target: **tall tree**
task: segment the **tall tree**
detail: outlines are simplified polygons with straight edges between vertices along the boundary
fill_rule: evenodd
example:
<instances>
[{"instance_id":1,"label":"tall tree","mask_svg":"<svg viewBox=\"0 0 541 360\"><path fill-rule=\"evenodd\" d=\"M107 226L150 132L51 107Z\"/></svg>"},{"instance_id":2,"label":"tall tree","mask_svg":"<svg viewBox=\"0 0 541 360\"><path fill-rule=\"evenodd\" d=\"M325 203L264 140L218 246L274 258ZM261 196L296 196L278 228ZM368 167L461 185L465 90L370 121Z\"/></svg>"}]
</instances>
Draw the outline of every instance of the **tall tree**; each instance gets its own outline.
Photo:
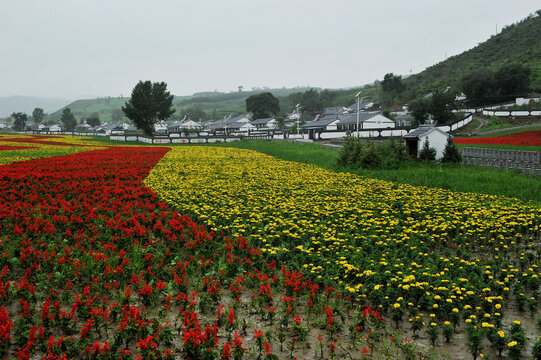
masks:
<instances>
[{"instance_id":1,"label":"tall tree","mask_svg":"<svg viewBox=\"0 0 541 360\"><path fill-rule=\"evenodd\" d=\"M127 117L132 120L137 128L144 131L145 134L152 135L155 123L159 120L164 120L170 117L175 111L172 107L173 97L167 89L167 84L163 82L152 83L151 81L139 81L132 91L131 99L122 107L122 110Z\"/></svg>"},{"instance_id":2,"label":"tall tree","mask_svg":"<svg viewBox=\"0 0 541 360\"><path fill-rule=\"evenodd\" d=\"M100 125L101 123L98 113L93 113L86 119L86 123L92 127L94 127Z\"/></svg>"},{"instance_id":3,"label":"tall tree","mask_svg":"<svg viewBox=\"0 0 541 360\"><path fill-rule=\"evenodd\" d=\"M253 119L266 118L270 117L276 114L280 111L279 100L273 95L269 92L263 92L259 94L252 95L246 99L246 107L247 111L253 113Z\"/></svg>"},{"instance_id":4,"label":"tall tree","mask_svg":"<svg viewBox=\"0 0 541 360\"><path fill-rule=\"evenodd\" d=\"M393 104L394 99L399 93L403 91L405 87L402 81L402 77L398 75L391 73L387 73L384 77L383 81L381 82L382 96L382 101L385 106L389 106Z\"/></svg>"},{"instance_id":5,"label":"tall tree","mask_svg":"<svg viewBox=\"0 0 541 360\"><path fill-rule=\"evenodd\" d=\"M425 124L430 114L430 100L426 98L420 98L412 101L408 104L408 109L417 125L421 124Z\"/></svg>"},{"instance_id":6,"label":"tall tree","mask_svg":"<svg viewBox=\"0 0 541 360\"><path fill-rule=\"evenodd\" d=\"M440 123L447 123L452 121L455 117L453 111L456 107L455 101L456 93L452 91L445 92L439 91L435 91L430 99L430 112L434 120Z\"/></svg>"},{"instance_id":7,"label":"tall tree","mask_svg":"<svg viewBox=\"0 0 541 360\"><path fill-rule=\"evenodd\" d=\"M21 112L16 112L18 113L13 112L11 116L14 120L14 124L13 126L16 131L21 131L25 130L26 126L26 122L28 118L26 114Z\"/></svg>"},{"instance_id":8,"label":"tall tree","mask_svg":"<svg viewBox=\"0 0 541 360\"><path fill-rule=\"evenodd\" d=\"M65 108L62 113L61 117L61 121L63 124L65 130L68 131L73 131L77 125L77 121L70 108Z\"/></svg>"},{"instance_id":9,"label":"tall tree","mask_svg":"<svg viewBox=\"0 0 541 360\"><path fill-rule=\"evenodd\" d=\"M37 124L40 124L45 117L45 113L43 109L38 107L37 107L33 110L32 115L32 116L34 120Z\"/></svg>"}]
</instances>

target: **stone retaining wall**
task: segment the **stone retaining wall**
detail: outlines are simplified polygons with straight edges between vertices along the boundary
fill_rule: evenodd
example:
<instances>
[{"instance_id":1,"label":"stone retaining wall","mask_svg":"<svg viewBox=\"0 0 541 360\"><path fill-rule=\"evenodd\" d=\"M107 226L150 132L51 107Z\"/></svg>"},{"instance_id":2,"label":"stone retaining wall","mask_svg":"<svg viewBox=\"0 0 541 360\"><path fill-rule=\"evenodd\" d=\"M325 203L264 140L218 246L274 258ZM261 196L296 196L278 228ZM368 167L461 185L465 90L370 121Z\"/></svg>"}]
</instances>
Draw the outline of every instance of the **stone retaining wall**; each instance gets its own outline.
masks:
<instances>
[{"instance_id":1,"label":"stone retaining wall","mask_svg":"<svg viewBox=\"0 0 541 360\"><path fill-rule=\"evenodd\" d=\"M517 169L523 172L536 175L541 176L541 152L529 151L505 150L481 148L461 148L460 151L463 157L464 164L485 166L499 168L508 168Z\"/></svg>"}]
</instances>

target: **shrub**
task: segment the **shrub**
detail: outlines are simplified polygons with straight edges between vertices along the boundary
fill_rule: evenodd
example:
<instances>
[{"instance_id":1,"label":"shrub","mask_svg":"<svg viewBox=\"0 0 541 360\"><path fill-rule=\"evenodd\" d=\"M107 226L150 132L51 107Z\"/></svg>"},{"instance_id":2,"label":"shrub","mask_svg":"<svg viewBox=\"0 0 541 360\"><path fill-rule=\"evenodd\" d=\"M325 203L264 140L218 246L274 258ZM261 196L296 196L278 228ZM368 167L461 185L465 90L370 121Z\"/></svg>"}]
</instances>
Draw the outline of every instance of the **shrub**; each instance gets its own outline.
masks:
<instances>
[{"instance_id":1,"label":"shrub","mask_svg":"<svg viewBox=\"0 0 541 360\"><path fill-rule=\"evenodd\" d=\"M434 161L436 158L436 149L432 147L429 146L429 142L427 138L423 145L423 147L419 153L419 160L422 161L428 162L430 161Z\"/></svg>"},{"instance_id":2,"label":"shrub","mask_svg":"<svg viewBox=\"0 0 541 360\"><path fill-rule=\"evenodd\" d=\"M372 169L396 169L402 167L409 159L404 144L394 138L389 141L376 141L372 138L365 140L359 137L353 136L347 136L337 162L341 166L346 166L355 168Z\"/></svg>"},{"instance_id":3,"label":"shrub","mask_svg":"<svg viewBox=\"0 0 541 360\"><path fill-rule=\"evenodd\" d=\"M442 157L441 161L444 162L460 163L462 160L461 154L455 144L454 144L451 136L449 136L447 140L447 143L444 149L443 157Z\"/></svg>"}]
</instances>

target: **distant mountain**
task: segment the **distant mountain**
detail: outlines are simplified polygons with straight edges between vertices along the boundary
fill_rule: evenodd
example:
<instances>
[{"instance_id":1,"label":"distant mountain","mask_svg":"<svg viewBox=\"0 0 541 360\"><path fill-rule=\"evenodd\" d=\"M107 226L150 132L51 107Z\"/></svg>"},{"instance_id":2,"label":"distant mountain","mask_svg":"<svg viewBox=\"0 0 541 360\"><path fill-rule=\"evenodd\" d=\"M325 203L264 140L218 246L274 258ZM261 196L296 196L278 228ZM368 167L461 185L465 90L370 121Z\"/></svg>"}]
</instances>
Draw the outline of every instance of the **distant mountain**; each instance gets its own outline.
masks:
<instances>
[{"instance_id":1,"label":"distant mountain","mask_svg":"<svg viewBox=\"0 0 541 360\"><path fill-rule=\"evenodd\" d=\"M0 117L7 117L16 112L23 112L30 116L33 110L37 107L43 108L46 113L49 113L55 111L71 102L69 100L53 99L37 97L17 96L11 96L9 97L0 97Z\"/></svg>"}]
</instances>

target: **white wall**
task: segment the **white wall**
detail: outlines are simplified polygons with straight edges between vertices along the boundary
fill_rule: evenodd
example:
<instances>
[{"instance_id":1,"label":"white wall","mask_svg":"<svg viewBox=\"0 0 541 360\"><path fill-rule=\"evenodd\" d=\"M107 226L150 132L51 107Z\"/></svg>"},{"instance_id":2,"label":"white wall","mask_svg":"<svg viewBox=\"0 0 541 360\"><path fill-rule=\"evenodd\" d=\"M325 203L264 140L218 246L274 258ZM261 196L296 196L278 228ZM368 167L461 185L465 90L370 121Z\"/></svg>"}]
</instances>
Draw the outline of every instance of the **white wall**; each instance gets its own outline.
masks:
<instances>
[{"instance_id":1,"label":"white wall","mask_svg":"<svg viewBox=\"0 0 541 360\"><path fill-rule=\"evenodd\" d=\"M394 121L391 120L382 115L379 114L365 121L363 121L362 126L363 130L364 129L387 128L389 128L387 127L393 128L396 126Z\"/></svg>"},{"instance_id":2,"label":"white wall","mask_svg":"<svg viewBox=\"0 0 541 360\"><path fill-rule=\"evenodd\" d=\"M436 158L437 160L443 157L444 148L447 142L448 135L441 133L438 131L433 131L426 136L421 136L418 146L418 151L420 152L424 145L426 138L428 138L429 146L436 149Z\"/></svg>"}]
</instances>

